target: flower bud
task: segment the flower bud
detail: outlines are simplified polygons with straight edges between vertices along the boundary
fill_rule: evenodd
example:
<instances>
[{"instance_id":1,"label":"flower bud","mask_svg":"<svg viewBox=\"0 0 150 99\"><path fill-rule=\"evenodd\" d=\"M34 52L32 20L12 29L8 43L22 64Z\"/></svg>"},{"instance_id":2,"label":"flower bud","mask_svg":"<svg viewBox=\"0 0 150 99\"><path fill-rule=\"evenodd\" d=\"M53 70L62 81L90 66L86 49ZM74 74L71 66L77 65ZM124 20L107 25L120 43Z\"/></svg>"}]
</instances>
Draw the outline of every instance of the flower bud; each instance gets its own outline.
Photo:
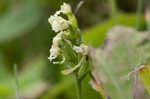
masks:
<instances>
[{"instance_id":1,"label":"flower bud","mask_svg":"<svg viewBox=\"0 0 150 99\"><path fill-rule=\"evenodd\" d=\"M61 12L66 13L71 12L71 8L69 4L63 3L63 5L61 5L61 10L59 11L63 11Z\"/></svg>"},{"instance_id":2,"label":"flower bud","mask_svg":"<svg viewBox=\"0 0 150 99\"><path fill-rule=\"evenodd\" d=\"M69 24L69 22L63 18L59 16L51 16L48 20L52 27L52 30L56 32L62 31L68 28Z\"/></svg>"},{"instance_id":3,"label":"flower bud","mask_svg":"<svg viewBox=\"0 0 150 99\"><path fill-rule=\"evenodd\" d=\"M56 35L53 39L53 44L50 50L50 56L47 58L51 61L56 58L57 58L60 53L59 43L61 40L62 33L60 33Z\"/></svg>"}]
</instances>

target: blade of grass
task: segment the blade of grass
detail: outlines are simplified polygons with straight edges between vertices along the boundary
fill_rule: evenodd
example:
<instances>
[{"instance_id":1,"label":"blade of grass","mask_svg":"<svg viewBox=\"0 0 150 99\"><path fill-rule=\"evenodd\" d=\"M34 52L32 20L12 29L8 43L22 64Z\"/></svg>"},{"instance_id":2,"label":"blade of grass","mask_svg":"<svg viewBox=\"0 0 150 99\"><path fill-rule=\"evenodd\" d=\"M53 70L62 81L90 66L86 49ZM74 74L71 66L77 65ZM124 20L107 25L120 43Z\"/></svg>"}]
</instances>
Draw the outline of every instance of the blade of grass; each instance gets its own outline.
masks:
<instances>
[{"instance_id":1,"label":"blade of grass","mask_svg":"<svg viewBox=\"0 0 150 99\"><path fill-rule=\"evenodd\" d=\"M150 9L149 2L146 7L145 20L146 18L147 28L149 32L150 30Z\"/></svg>"},{"instance_id":2,"label":"blade of grass","mask_svg":"<svg viewBox=\"0 0 150 99\"><path fill-rule=\"evenodd\" d=\"M114 0L109 0L109 4L111 9L111 15L114 21L114 24L117 24L118 23L117 16L117 8L116 1Z\"/></svg>"},{"instance_id":3,"label":"blade of grass","mask_svg":"<svg viewBox=\"0 0 150 99\"><path fill-rule=\"evenodd\" d=\"M15 78L16 90L16 99L19 99L19 87L18 76L17 65L15 63L14 68L14 74Z\"/></svg>"},{"instance_id":4,"label":"blade of grass","mask_svg":"<svg viewBox=\"0 0 150 99\"><path fill-rule=\"evenodd\" d=\"M137 11L136 24L136 30L139 30L140 24L140 19L142 15L142 7L143 3L142 0L138 0L137 5Z\"/></svg>"}]
</instances>

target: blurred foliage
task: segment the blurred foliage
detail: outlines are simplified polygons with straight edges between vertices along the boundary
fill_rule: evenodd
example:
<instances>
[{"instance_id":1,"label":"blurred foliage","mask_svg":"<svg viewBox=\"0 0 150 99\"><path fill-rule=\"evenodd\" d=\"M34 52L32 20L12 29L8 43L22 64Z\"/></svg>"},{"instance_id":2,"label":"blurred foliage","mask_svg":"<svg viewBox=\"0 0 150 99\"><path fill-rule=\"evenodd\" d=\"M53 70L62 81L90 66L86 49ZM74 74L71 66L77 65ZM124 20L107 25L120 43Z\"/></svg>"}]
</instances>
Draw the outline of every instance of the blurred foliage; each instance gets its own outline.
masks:
<instances>
[{"instance_id":1,"label":"blurred foliage","mask_svg":"<svg viewBox=\"0 0 150 99\"><path fill-rule=\"evenodd\" d=\"M37 90L41 90L40 85L44 84L44 81L42 84L41 73L42 75L41 69L45 67L46 66L45 61L45 59L44 58L39 56L40 57L38 57L34 59L32 59L32 62L30 62L24 66L22 67L24 67L23 71L19 73L19 84L20 92L23 93L24 97L32 96L33 94L34 93L39 91ZM15 83L13 75L11 75L5 71L7 70L3 68L4 66L2 63L0 69L1 71L1 76L0 81L1 79L0 90L0 97L3 99L5 99L9 97L14 95L15 93ZM36 91L32 90L35 88L36 88Z\"/></svg>"},{"instance_id":2,"label":"blurred foliage","mask_svg":"<svg viewBox=\"0 0 150 99\"><path fill-rule=\"evenodd\" d=\"M40 16L41 13L39 7L34 3L36 2L32 2L28 0L27 0L23 2L19 2L19 4L15 4L15 6L11 6L6 13L4 13L1 17L0 29L1 31L0 42L8 42L8 41L13 39L21 35L24 35L22 34L26 32L22 32L25 30L29 30L35 26L39 20ZM33 10L30 10L31 9Z\"/></svg>"},{"instance_id":3,"label":"blurred foliage","mask_svg":"<svg viewBox=\"0 0 150 99\"><path fill-rule=\"evenodd\" d=\"M148 92L150 95L150 67L145 66L141 66L138 72L139 72L139 74Z\"/></svg>"},{"instance_id":4,"label":"blurred foliage","mask_svg":"<svg viewBox=\"0 0 150 99\"><path fill-rule=\"evenodd\" d=\"M87 29L84 31L83 31L84 33L83 38L86 43L95 47L98 47L105 42L102 42L105 40L107 31L113 26L114 26L114 21L113 19L109 19L104 22L97 25L92 28ZM117 18L118 20L118 24L116 25L121 25L131 27L136 28L136 16L137 15L133 14L119 13L121 14L118 14ZM145 23L144 16L143 16L140 21L140 24L139 29L141 30L145 28Z\"/></svg>"},{"instance_id":5,"label":"blurred foliage","mask_svg":"<svg viewBox=\"0 0 150 99\"><path fill-rule=\"evenodd\" d=\"M15 99L15 85L13 69L14 64L17 64L19 71L19 78L20 96L21 98L30 99L75 99L76 95L75 92L76 90L74 82L74 78L72 75L68 77L61 75L60 71L63 67L53 65L49 62L47 58L49 54L49 50L53 36L55 35L52 31L50 26L47 21L49 16L59 9L60 5L64 2L70 3L74 12L75 9L80 0L0 0L0 99ZM83 38L86 43L95 47L99 47L103 44L107 34L106 34L109 29L114 25L114 21L111 16L111 8L108 0L85 0L85 2L78 12L77 16L79 25L83 31ZM109 70L114 71L114 75L111 76L119 75L114 78L123 76L131 70L131 68L127 67L131 65L129 61L135 61L135 56L130 55L129 57L127 55L126 49L120 43L119 48L113 49L114 53L119 56L117 57L111 56L111 62L107 64L106 68ZM136 20L135 9L136 11L136 0L115 0L118 8L117 20L119 25L135 28ZM94 90L92 88L89 84L90 77L87 76L83 83L83 99L101 99L100 95ZM124 90L126 94L125 96L130 97L132 93L130 89L131 87L128 80L123 83L118 80L119 82L118 86L121 86L122 90ZM115 88L110 84L105 87L110 95L114 95L113 99L118 99L118 95ZM127 66L122 72L119 68L114 68L116 60L122 64ZM149 57L149 44L145 44L138 47L144 47L145 55L147 57ZM140 23L141 30L145 30L145 21L143 16ZM132 37L126 39L127 41L132 39L133 35ZM101 60L102 57L98 56L98 60ZM100 67L99 72L103 71ZM136 65L137 61L133 63ZM134 59L129 59L127 58L133 58Z\"/></svg>"},{"instance_id":6,"label":"blurred foliage","mask_svg":"<svg viewBox=\"0 0 150 99\"><path fill-rule=\"evenodd\" d=\"M147 48L143 46L149 45L149 41L143 45L142 42L149 38L148 33L149 32L138 32L134 29L126 27L121 26L118 26L111 28L107 35L107 42L103 47L102 49L97 49L95 53L96 57L96 62L100 65L97 68L101 69L101 72L108 76L105 79L104 87L113 99L131 99L133 96L133 89L134 89L132 85L133 81L132 79L128 80L128 73L130 72L139 65L140 65L144 64L144 60L142 56L142 50L146 50ZM144 53L144 56L146 60L147 62L150 56L150 52L148 53ZM138 89L141 90L143 89ZM146 99L148 98L143 98Z\"/></svg>"}]
</instances>

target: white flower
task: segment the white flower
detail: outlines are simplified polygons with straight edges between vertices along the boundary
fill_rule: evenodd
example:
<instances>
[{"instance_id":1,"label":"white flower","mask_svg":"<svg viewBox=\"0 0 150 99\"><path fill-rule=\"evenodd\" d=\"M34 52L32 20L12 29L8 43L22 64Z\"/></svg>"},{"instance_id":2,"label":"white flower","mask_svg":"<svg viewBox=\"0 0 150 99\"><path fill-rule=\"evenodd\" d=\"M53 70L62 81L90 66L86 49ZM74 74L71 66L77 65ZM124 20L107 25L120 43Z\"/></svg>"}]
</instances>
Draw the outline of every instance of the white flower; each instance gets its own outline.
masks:
<instances>
[{"instance_id":1,"label":"white flower","mask_svg":"<svg viewBox=\"0 0 150 99\"><path fill-rule=\"evenodd\" d=\"M88 46L82 43L80 46L75 46L74 44L73 49L76 53L82 53L80 54L87 55L89 51L89 50Z\"/></svg>"},{"instance_id":2,"label":"white flower","mask_svg":"<svg viewBox=\"0 0 150 99\"><path fill-rule=\"evenodd\" d=\"M53 43L51 48L50 51L50 56L48 58L51 62L52 60L57 58L61 53L60 54L61 48L60 50L59 45L62 39L62 35L66 35L69 33L65 31L63 31L59 32L53 39L53 42L51 43ZM63 55L62 61L54 62L52 63L55 64L63 64L65 62L65 58Z\"/></svg>"},{"instance_id":3,"label":"white flower","mask_svg":"<svg viewBox=\"0 0 150 99\"><path fill-rule=\"evenodd\" d=\"M56 16L57 16L61 13L66 14L73 11L71 11L71 6L69 4L63 3L63 5L61 5L61 9L59 11L55 11L57 12L53 15Z\"/></svg>"},{"instance_id":4,"label":"white flower","mask_svg":"<svg viewBox=\"0 0 150 99\"><path fill-rule=\"evenodd\" d=\"M60 13L64 13L65 14L69 12L71 12L71 8L69 4L63 3L65 4L61 5L61 9L58 11L52 16L50 16L50 18L48 20L52 27L52 30L56 32L59 32L64 30L68 28L68 27L71 22L66 20L67 19L62 18L64 17L59 16Z\"/></svg>"},{"instance_id":5,"label":"white flower","mask_svg":"<svg viewBox=\"0 0 150 99\"><path fill-rule=\"evenodd\" d=\"M83 43L79 46L81 47L83 51L83 55L87 55L89 52L89 47Z\"/></svg>"},{"instance_id":6,"label":"white flower","mask_svg":"<svg viewBox=\"0 0 150 99\"><path fill-rule=\"evenodd\" d=\"M61 32L57 34L53 39L53 45L58 46L59 41L63 38L62 37L63 32Z\"/></svg>"},{"instance_id":7,"label":"white flower","mask_svg":"<svg viewBox=\"0 0 150 99\"><path fill-rule=\"evenodd\" d=\"M74 44L73 49L76 53L83 53L83 49L81 47L77 46L76 47Z\"/></svg>"},{"instance_id":8,"label":"white flower","mask_svg":"<svg viewBox=\"0 0 150 99\"><path fill-rule=\"evenodd\" d=\"M60 11L64 13L66 13L71 12L71 8L69 4L63 3L63 5L61 5L61 10Z\"/></svg>"},{"instance_id":9,"label":"white flower","mask_svg":"<svg viewBox=\"0 0 150 99\"><path fill-rule=\"evenodd\" d=\"M51 16L48 20L52 27L52 31L53 30L56 32L62 31L68 28L69 24L69 22L63 18L59 16Z\"/></svg>"},{"instance_id":10,"label":"white flower","mask_svg":"<svg viewBox=\"0 0 150 99\"><path fill-rule=\"evenodd\" d=\"M60 48L53 46L52 47L50 50L50 56L47 58L51 61L56 58L59 54L60 50Z\"/></svg>"},{"instance_id":11,"label":"white flower","mask_svg":"<svg viewBox=\"0 0 150 99\"><path fill-rule=\"evenodd\" d=\"M56 58L57 58L60 53L59 42L63 39L61 38L62 34L63 33L60 33L56 35L53 39L53 44L50 50L50 56L47 58L51 61Z\"/></svg>"}]
</instances>

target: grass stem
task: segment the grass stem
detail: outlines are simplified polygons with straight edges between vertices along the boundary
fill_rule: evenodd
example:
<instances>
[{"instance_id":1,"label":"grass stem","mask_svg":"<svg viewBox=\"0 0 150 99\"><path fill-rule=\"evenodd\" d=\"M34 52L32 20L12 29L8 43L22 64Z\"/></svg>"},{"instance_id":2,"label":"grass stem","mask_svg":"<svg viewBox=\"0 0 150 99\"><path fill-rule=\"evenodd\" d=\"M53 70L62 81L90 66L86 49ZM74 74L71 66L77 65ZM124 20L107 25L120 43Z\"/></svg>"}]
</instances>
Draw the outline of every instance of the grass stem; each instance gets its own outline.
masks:
<instances>
[{"instance_id":1,"label":"grass stem","mask_svg":"<svg viewBox=\"0 0 150 99\"><path fill-rule=\"evenodd\" d=\"M111 15L114 21L114 24L117 24L118 23L117 16L117 9L116 0L109 0L109 3L111 11Z\"/></svg>"},{"instance_id":2,"label":"grass stem","mask_svg":"<svg viewBox=\"0 0 150 99\"><path fill-rule=\"evenodd\" d=\"M142 7L143 3L142 0L138 0L137 5L137 11L136 24L136 30L139 30L140 26L140 19L142 15Z\"/></svg>"},{"instance_id":3,"label":"grass stem","mask_svg":"<svg viewBox=\"0 0 150 99\"><path fill-rule=\"evenodd\" d=\"M76 72L76 82L77 94L77 99L81 99L81 89L82 85L81 87L81 81L78 76Z\"/></svg>"},{"instance_id":4,"label":"grass stem","mask_svg":"<svg viewBox=\"0 0 150 99\"><path fill-rule=\"evenodd\" d=\"M14 68L14 74L15 78L16 90L16 99L19 99L19 87L18 76L17 65L15 63Z\"/></svg>"}]
</instances>

